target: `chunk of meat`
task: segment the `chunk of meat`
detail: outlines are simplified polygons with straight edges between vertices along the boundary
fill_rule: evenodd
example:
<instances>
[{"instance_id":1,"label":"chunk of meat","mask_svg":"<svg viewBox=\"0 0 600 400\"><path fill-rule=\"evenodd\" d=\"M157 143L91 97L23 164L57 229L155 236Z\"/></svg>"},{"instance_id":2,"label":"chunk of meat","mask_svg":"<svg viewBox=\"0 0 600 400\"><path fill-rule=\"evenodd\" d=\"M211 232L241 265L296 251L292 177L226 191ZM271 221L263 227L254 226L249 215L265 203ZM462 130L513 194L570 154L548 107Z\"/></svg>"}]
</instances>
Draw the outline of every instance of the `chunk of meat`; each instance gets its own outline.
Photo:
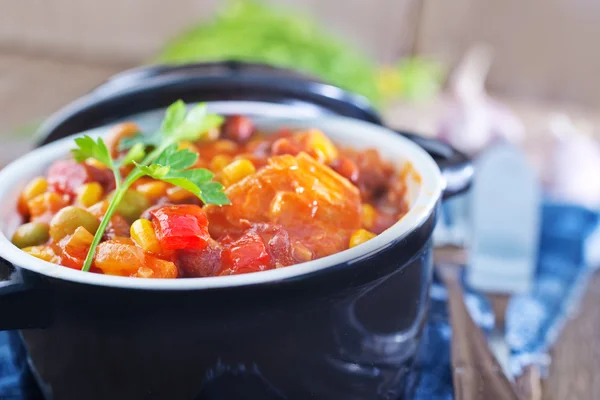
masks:
<instances>
[{"instance_id":1,"label":"chunk of meat","mask_svg":"<svg viewBox=\"0 0 600 400\"><path fill-rule=\"evenodd\" d=\"M247 226L242 221L246 220L255 223L265 222L280 225L287 230L292 242L300 241L318 258L347 249L350 234L360 227L361 204L358 189L347 180L328 167L317 161L305 153L301 153L297 156L285 155L270 158L268 165L245 179L227 188L226 193L232 204L227 206L206 205L204 209L209 220L209 229L213 237L220 237L226 234L241 235Z\"/></svg>"},{"instance_id":2,"label":"chunk of meat","mask_svg":"<svg viewBox=\"0 0 600 400\"><path fill-rule=\"evenodd\" d=\"M271 258L271 268L277 268L292 265L303 260L296 260L293 256L293 250L290 239L289 234L282 226L269 224L259 223L261 224L255 224L252 229L258 234L266 245L266 248Z\"/></svg>"},{"instance_id":3,"label":"chunk of meat","mask_svg":"<svg viewBox=\"0 0 600 400\"><path fill-rule=\"evenodd\" d=\"M74 197L78 188L84 184L91 181L91 176L86 165L72 160L59 160L52 164L48 172L48 178L47 178L49 186L52 190L61 194L66 194Z\"/></svg>"},{"instance_id":4,"label":"chunk of meat","mask_svg":"<svg viewBox=\"0 0 600 400\"><path fill-rule=\"evenodd\" d=\"M86 183L91 182L97 182L101 184L105 192L112 191L115 187L115 183L113 174L111 170L107 168L100 168L84 163L79 163L74 160L59 160L52 164L48 172L48 183L51 190L58 193L73 196L77 195L77 189Z\"/></svg>"},{"instance_id":5,"label":"chunk of meat","mask_svg":"<svg viewBox=\"0 0 600 400\"><path fill-rule=\"evenodd\" d=\"M219 243L212 239L210 239L207 246L201 250L181 250L177 252L177 264L184 277L203 277L214 276L221 268L221 259L222 247Z\"/></svg>"},{"instance_id":6,"label":"chunk of meat","mask_svg":"<svg viewBox=\"0 0 600 400\"><path fill-rule=\"evenodd\" d=\"M394 173L394 169L393 165L383 160L375 149L369 149L357 152L353 150L345 149L341 153L354 163L358 169L358 175L356 184L358 185L363 201L370 201L384 194L387 188L388 184L392 178Z\"/></svg>"}]
</instances>

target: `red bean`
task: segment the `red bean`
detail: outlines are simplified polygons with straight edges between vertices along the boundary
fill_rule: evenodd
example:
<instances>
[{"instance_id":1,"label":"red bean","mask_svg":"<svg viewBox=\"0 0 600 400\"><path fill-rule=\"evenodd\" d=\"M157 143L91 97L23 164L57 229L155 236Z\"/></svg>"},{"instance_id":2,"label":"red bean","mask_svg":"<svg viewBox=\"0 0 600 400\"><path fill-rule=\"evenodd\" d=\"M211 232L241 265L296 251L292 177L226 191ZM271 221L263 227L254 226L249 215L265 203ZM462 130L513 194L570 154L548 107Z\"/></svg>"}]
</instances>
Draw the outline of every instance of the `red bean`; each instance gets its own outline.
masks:
<instances>
[{"instance_id":1,"label":"red bean","mask_svg":"<svg viewBox=\"0 0 600 400\"><path fill-rule=\"evenodd\" d=\"M254 126L251 120L244 116L238 115L234 115L227 118L222 128L224 138L240 143L245 143L250 137L254 131Z\"/></svg>"}]
</instances>

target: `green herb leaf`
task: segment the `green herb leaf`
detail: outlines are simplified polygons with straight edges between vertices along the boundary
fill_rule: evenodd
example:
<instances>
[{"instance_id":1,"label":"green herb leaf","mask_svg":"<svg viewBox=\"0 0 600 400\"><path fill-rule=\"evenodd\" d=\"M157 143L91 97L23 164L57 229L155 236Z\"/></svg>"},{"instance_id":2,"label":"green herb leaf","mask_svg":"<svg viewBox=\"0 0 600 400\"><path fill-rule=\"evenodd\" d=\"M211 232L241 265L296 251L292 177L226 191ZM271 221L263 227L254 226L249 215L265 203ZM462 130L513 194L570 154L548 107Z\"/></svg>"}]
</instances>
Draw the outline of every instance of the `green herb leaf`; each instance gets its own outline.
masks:
<instances>
[{"instance_id":1,"label":"green herb leaf","mask_svg":"<svg viewBox=\"0 0 600 400\"><path fill-rule=\"evenodd\" d=\"M201 199L205 204L226 205L231 204L227 196L224 192L224 188L223 185L217 182L212 181L210 182L202 183L198 185L201 192Z\"/></svg>"},{"instance_id":2,"label":"green herb leaf","mask_svg":"<svg viewBox=\"0 0 600 400\"><path fill-rule=\"evenodd\" d=\"M213 114L208 114L206 104L202 103L192 108L187 115L184 121L174 130L172 134L175 139L179 141L195 141L199 140L211 129L219 126L223 123L223 119L221 116Z\"/></svg>"},{"instance_id":3,"label":"green herb leaf","mask_svg":"<svg viewBox=\"0 0 600 400\"><path fill-rule=\"evenodd\" d=\"M214 176L212 172L206 169L200 168L190 170L178 171L170 170L166 176L170 178L183 178L188 180L197 185L210 181Z\"/></svg>"},{"instance_id":4,"label":"green herb leaf","mask_svg":"<svg viewBox=\"0 0 600 400\"><path fill-rule=\"evenodd\" d=\"M76 161L82 162L90 158L95 159L108 167L113 168L114 166L110 153L102 138L98 138L97 141L88 136L83 136L85 137L76 138L75 141L77 148L71 150L72 154Z\"/></svg>"},{"instance_id":5,"label":"green herb leaf","mask_svg":"<svg viewBox=\"0 0 600 400\"><path fill-rule=\"evenodd\" d=\"M182 100L178 100L167 108L165 112L165 116L161 125L160 131L167 136L183 123L186 118L186 105Z\"/></svg>"},{"instance_id":6,"label":"green herb leaf","mask_svg":"<svg viewBox=\"0 0 600 400\"><path fill-rule=\"evenodd\" d=\"M127 150L131 148L138 143L143 145L145 147L151 147L155 148L159 146L163 140L159 132L152 134L145 134L139 133L131 137L124 138L120 141L118 146L119 150Z\"/></svg>"},{"instance_id":7,"label":"green herb leaf","mask_svg":"<svg viewBox=\"0 0 600 400\"><path fill-rule=\"evenodd\" d=\"M198 158L198 154L187 149L178 150L178 144L173 144L164 149L161 153L156 159L153 163L165 166L169 166L174 169L179 170L188 168L194 165Z\"/></svg>"},{"instance_id":8,"label":"green herb leaf","mask_svg":"<svg viewBox=\"0 0 600 400\"><path fill-rule=\"evenodd\" d=\"M89 272L96 249L106 230L109 222L127 190L138 179L147 176L170 183L189 191L198 197L206 204L229 204L229 200L223 191L223 186L219 183L211 181L213 173L205 169L188 169L196 163L199 155L186 149L178 150L178 142L184 140L198 140L208 130L219 126L223 120L220 116L208 114L204 104L197 105L186 113L186 105L179 100L167 108L160 130L150 135L138 134L131 138L122 139L119 149L129 149L126 155L118 162L112 159L109 151L101 137L96 141L88 137L74 139L78 147L72 151L76 160L81 161L92 157L113 169L117 185L106 212L96 232L82 269ZM136 166L123 181L120 175L119 166L132 164ZM154 148L146 155L148 147Z\"/></svg>"},{"instance_id":9,"label":"green herb leaf","mask_svg":"<svg viewBox=\"0 0 600 400\"><path fill-rule=\"evenodd\" d=\"M135 162L136 167L144 174L155 179L162 179L168 174L171 169L169 166L163 166L155 164L148 166L140 165Z\"/></svg>"}]
</instances>

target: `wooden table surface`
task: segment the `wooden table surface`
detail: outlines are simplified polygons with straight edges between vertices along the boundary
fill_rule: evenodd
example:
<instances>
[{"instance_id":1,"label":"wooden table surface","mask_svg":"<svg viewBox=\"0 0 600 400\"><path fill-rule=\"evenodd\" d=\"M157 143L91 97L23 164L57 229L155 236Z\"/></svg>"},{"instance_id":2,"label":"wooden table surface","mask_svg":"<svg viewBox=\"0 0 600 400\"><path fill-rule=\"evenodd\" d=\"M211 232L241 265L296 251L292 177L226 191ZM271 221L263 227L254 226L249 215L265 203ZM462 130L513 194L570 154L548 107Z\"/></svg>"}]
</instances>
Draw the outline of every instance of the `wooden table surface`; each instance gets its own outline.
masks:
<instances>
[{"instance_id":1,"label":"wooden table surface","mask_svg":"<svg viewBox=\"0 0 600 400\"><path fill-rule=\"evenodd\" d=\"M84 93L124 67L118 66L91 65L13 54L0 54L0 133L3 149L0 153L0 165L27 150L27 136L13 134L23 125L41 119L78 96ZM600 379L596 377L600 370L600 284L600 275L597 274L592 281L579 311L564 329L552 353L552 362L548 378L543 383L543 400L587 400L600 399ZM591 112L574 107L557 105L543 105L511 101L510 105L523 117L527 126L534 126L537 131L549 114L556 110L567 110L570 114L594 127L600 126L600 113ZM406 106L400 105L389 109L386 114L387 120L396 127L429 133L434 129L432 113L433 108L427 105Z\"/></svg>"}]
</instances>

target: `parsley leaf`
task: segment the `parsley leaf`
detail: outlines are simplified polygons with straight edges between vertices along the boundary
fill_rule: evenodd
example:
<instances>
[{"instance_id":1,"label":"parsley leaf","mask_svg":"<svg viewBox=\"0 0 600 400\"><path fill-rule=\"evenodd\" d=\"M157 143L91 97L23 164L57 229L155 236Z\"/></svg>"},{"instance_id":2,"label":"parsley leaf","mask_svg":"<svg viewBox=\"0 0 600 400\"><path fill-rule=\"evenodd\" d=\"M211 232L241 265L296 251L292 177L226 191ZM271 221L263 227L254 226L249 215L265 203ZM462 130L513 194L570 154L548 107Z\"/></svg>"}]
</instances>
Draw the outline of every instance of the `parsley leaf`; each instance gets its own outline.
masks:
<instances>
[{"instance_id":1,"label":"parsley leaf","mask_svg":"<svg viewBox=\"0 0 600 400\"><path fill-rule=\"evenodd\" d=\"M153 134L145 134L139 133L131 137L124 138L120 141L118 146L119 150L126 150L131 148L135 145L139 143L145 147L151 147L155 148L159 146L163 139L160 134L160 132L157 132Z\"/></svg>"},{"instance_id":2,"label":"parsley leaf","mask_svg":"<svg viewBox=\"0 0 600 400\"><path fill-rule=\"evenodd\" d=\"M110 153L102 138L98 138L97 141L88 136L83 136L85 137L76 138L75 141L77 148L71 150L72 154L76 161L82 162L90 158L95 159L108 167L113 168L114 166Z\"/></svg>"},{"instance_id":3,"label":"parsley leaf","mask_svg":"<svg viewBox=\"0 0 600 400\"><path fill-rule=\"evenodd\" d=\"M194 165L198 158L198 154L187 149L178 150L178 144L172 144L166 148L159 155L154 162L156 164L167 166L167 165L174 169L185 169L190 167Z\"/></svg>"},{"instance_id":4,"label":"parsley leaf","mask_svg":"<svg viewBox=\"0 0 600 400\"><path fill-rule=\"evenodd\" d=\"M186 170L183 168L187 168L194 164L198 154L185 150L176 150L176 145L171 145L164 150L157 158L155 164L147 166L135 164L140 173L165 182L169 183L187 190L199 198L206 204L229 204L229 201L223 192L224 187L220 183L210 181L214 176L212 172L202 168Z\"/></svg>"},{"instance_id":5,"label":"parsley leaf","mask_svg":"<svg viewBox=\"0 0 600 400\"><path fill-rule=\"evenodd\" d=\"M197 162L198 154L187 149L179 149L179 142L185 140L194 141L198 140L211 129L219 127L223 120L220 116L208 114L205 104L196 105L188 112L184 101L177 101L167 108L164 119L159 130L151 134L138 134L129 138L124 138L120 141L119 150L129 150L121 160L113 160L109 150L101 138L95 140L87 136L75 139L77 146L72 152L75 159L80 162L90 158L96 159L111 169L115 177L116 188L105 214L95 234L83 266L82 271L89 271L96 249L102 238L112 217L128 188L137 180L145 175L177 186L189 191L201 199L204 204L215 204L220 205L231 204L223 191L224 187L220 183L212 181L213 173L205 169L189 169ZM131 164L136 166L123 180L119 168ZM153 151L147 152L151 147Z\"/></svg>"},{"instance_id":6,"label":"parsley leaf","mask_svg":"<svg viewBox=\"0 0 600 400\"><path fill-rule=\"evenodd\" d=\"M201 139L208 131L221 125L224 120L221 116L213 114L207 114L206 104L199 104L190 110L185 119L173 132L173 137L179 141L196 141Z\"/></svg>"},{"instance_id":7,"label":"parsley leaf","mask_svg":"<svg viewBox=\"0 0 600 400\"><path fill-rule=\"evenodd\" d=\"M198 185L198 187L202 193L201 200L206 204L227 205L231 204L230 200L224 192L224 186L218 182L212 181L209 182L202 183Z\"/></svg>"},{"instance_id":8,"label":"parsley leaf","mask_svg":"<svg viewBox=\"0 0 600 400\"><path fill-rule=\"evenodd\" d=\"M178 100L167 108L165 112L165 116L163 120L159 131L166 135L172 132L179 126L183 123L186 118L186 105L182 100Z\"/></svg>"}]
</instances>

